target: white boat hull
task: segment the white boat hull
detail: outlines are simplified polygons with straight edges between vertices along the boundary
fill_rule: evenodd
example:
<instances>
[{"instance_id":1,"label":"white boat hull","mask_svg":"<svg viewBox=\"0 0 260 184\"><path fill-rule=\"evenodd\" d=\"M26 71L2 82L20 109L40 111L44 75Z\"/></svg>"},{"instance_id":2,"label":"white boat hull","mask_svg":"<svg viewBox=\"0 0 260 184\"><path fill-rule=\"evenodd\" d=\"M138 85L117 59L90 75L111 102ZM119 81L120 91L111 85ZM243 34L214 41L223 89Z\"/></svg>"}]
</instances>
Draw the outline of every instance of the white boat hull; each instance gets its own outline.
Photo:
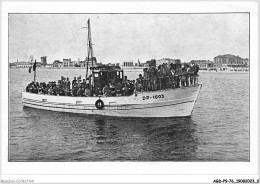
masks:
<instances>
[{"instance_id":1,"label":"white boat hull","mask_svg":"<svg viewBox=\"0 0 260 184\"><path fill-rule=\"evenodd\" d=\"M47 110L53 111L73 113L80 113L87 114L108 116L129 117L180 117L191 116L193 109L201 88L201 85L198 85L189 87L148 92L141 92L134 94L130 96L112 97L79 97L59 96L55 96L23 92L22 96L22 100L23 106L28 107ZM101 110L96 108L95 104L98 99L102 100L104 104L104 108Z\"/></svg>"}]
</instances>

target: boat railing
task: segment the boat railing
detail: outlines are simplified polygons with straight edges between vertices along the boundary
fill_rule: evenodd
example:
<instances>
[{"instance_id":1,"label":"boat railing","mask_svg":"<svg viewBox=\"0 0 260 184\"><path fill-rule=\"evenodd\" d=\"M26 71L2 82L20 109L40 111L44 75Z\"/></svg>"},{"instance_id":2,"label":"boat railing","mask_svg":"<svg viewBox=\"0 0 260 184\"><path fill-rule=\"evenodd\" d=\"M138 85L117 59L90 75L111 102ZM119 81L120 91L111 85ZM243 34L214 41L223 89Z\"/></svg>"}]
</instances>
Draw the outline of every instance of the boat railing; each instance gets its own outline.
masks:
<instances>
[{"instance_id":1,"label":"boat railing","mask_svg":"<svg viewBox=\"0 0 260 184\"><path fill-rule=\"evenodd\" d=\"M159 90L176 88L193 86L198 84L199 80L198 82L199 75L197 74L192 74L194 75L189 74L186 74L182 75L174 75L162 77L158 77L155 83L153 78L147 78L141 79L141 86L143 91L150 91Z\"/></svg>"}]
</instances>

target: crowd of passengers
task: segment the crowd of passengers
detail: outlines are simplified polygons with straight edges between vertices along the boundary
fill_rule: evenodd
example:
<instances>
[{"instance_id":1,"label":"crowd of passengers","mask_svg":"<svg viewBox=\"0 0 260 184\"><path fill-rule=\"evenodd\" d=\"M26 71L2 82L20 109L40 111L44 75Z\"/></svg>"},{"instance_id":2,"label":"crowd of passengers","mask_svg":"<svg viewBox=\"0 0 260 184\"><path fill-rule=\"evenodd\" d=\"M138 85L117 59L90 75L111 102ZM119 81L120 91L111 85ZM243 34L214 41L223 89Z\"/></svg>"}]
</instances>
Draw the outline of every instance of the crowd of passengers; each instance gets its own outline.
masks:
<instances>
[{"instance_id":1,"label":"crowd of passengers","mask_svg":"<svg viewBox=\"0 0 260 184\"><path fill-rule=\"evenodd\" d=\"M97 88L91 88L90 84L89 84L84 78L82 82L81 79L76 79L75 76L71 83L69 79L62 76L58 82L53 81L46 84L45 82L37 83L32 82L26 87L26 91L32 93L53 95L64 96L127 96L132 95L135 91L139 92L144 91L153 91L160 90L164 89L186 87L196 84L198 79L198 74L199 69L198 65L193 63L189 64L184 64L183 68L180 64L176 64L166 65L168 64L159 65L158 67L152 66L148 68L144 69L144 75L140 74L136 80L126 80L117 83L113 82L106 84L103 89Z\"/></svg>"}]
</instances>

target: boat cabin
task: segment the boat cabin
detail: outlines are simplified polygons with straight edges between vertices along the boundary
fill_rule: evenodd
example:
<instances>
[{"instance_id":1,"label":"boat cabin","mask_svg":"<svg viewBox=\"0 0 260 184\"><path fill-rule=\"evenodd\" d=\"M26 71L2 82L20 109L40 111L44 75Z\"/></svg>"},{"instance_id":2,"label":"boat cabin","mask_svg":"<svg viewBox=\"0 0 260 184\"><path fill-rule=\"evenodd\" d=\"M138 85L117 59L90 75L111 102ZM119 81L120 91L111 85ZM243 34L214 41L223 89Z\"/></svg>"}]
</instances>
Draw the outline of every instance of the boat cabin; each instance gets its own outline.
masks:
<instances>
[{"instance_id":1,"label":"boat cabin","mask_svg":"<svg viewBox=\"0 0 260 184\"><path fill-rule=\"evenodd\" d=\"M124 79L124 73L122 69L118 66L111 66L101 65L103 66L91 67L90 68L91 72L92 70L92 76L90 76L94 78L90 79L90 80L92 84L91 86L96 90L99 88L102 90L104 86L109 84L110 83L117 84L118 82L122 83Z\"/></svg>"}]
</instances>

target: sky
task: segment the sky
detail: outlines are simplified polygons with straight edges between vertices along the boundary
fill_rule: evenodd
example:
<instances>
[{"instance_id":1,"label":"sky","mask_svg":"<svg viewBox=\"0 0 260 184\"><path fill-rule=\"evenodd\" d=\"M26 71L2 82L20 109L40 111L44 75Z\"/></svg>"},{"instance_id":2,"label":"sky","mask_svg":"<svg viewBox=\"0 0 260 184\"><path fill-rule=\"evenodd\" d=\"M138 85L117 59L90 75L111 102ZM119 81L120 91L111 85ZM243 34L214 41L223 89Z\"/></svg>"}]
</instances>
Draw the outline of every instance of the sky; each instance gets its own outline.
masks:
<instances>
[{"instance_id":1,"label":"sky","mask_svg":"<svg viewBox=\"0 0 260 184\"><path fill-rule=\"evenodd\" d=\"M185 62L192 60L213 60L214 56L225 54L231 54L238 55L244 58L249 58L249 14L245 13L234 13L230 14L9 14L9 62L24 61L29 61L32 55L39 62L41 56L47 56L47 62L51 64L55 60L63 60L63 58L70 58L76 61L79 59L84 60L87 55L87 30L81 28L86 26L88 18L90 18L91 24L91 29L94 54L98 62L107 63L115 63L127 60L131 60L144 62L151 59L158 59L165 58L180 59Z\"/></svg>"}]
</instances>

